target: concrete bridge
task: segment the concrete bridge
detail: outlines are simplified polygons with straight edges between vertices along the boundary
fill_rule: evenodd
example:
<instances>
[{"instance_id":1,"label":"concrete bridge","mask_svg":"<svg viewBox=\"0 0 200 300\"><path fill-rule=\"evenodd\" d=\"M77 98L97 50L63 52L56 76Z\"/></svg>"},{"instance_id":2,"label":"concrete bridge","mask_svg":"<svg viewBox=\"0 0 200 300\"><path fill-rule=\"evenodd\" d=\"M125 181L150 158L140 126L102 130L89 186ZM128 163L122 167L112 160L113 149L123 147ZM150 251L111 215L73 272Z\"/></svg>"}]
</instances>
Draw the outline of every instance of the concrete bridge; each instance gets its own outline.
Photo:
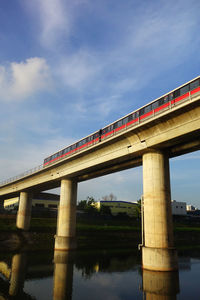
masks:
<instances>
[{"instance_id":1,"label":"concrete bridge","mask_svg":"<svg viewBox=\"0 0 200 300\"><path fill-rule=\"evenodd\" d=\"M61 186L60 202L55 243L55 250L66 250L76 248L75 230L76 226L76 210L77 188L79 182L118 171L143 165L144 224L144 238L142 250L142 267L149 270L168 271L177 269L177 254L174 247L173 236L171 206L169 160L170 158L200 149L200 91L193 93L188 92L187 96L181 101L173 101L164 110L152 114L148 117L137 122L114 133L106 139L68 157L41 168L32 173L0 186L0 201L20 194L20 201L17 219L17 227L23 230L29 230L31 214L31 194Z\"/></svg>"}]
</instances>

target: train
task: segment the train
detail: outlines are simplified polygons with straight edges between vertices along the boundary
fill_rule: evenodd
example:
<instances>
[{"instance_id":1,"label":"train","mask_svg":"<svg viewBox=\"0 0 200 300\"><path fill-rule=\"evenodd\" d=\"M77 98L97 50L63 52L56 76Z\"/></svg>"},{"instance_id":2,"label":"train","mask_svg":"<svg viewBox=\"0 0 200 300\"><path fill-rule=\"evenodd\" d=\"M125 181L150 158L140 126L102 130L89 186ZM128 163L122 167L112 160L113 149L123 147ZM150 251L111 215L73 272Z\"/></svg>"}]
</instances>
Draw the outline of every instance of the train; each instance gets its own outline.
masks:
<instances>
[{"instance_id":1,"label":"train","mask_svg":"<svg viewBox=\"0 0 200 300\"><path fill-rule=\"evenodd\" d=\"M181 86L158 98L149 103L142 107L134 111L112 123L87 136L76 142L66 147L51 155L44 159L43 166L45 167L62 159L72 155L107 139L112 137L114 134L122 131L148 119L179 103L186 101L192 97L197 93L200 92L200 76L199 76Z\"/></svg>"}]
</instances>

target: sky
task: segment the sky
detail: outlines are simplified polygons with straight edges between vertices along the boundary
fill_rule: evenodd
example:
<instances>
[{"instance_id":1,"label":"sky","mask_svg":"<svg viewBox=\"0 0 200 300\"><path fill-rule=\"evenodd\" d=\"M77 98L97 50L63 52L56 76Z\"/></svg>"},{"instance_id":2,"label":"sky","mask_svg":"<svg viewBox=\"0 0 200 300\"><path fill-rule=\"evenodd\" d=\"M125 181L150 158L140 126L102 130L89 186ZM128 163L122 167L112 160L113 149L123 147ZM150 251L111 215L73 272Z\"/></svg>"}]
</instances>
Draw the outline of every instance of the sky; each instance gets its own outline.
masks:
<instances>
[{"instance_id":1,"label":"sky","mask_svg":"<svg viewBox=\"0 0 200 300\"><path fill-rule=\"evenodd\" d=\"M200 67L200 20L199 16L200 0L128 0L124 1L120 0L20 0L10 1L0 0L0 146L0 180L6 179L41 164L48 155L97 130L199 75ZM142 166L102 177L78 184L78 201L92 195L96 200L112 193L120 200L137 201L142 196ZM170 162L172 199L186 202L200 208L200 171L200 150L186 155L171 159Z\"/></svg>"}]
</instances>

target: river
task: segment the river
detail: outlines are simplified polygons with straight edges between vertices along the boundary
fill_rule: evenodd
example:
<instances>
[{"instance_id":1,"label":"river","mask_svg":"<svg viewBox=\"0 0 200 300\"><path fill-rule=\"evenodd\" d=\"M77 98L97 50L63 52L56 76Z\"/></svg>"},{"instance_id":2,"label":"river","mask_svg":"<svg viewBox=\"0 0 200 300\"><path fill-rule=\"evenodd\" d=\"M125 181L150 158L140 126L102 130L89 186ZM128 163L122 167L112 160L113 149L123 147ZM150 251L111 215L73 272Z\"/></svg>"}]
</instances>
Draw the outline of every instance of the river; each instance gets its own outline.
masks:
<instances>
[{"instance_id":1,"label":"river","mask_svg":"<svg viewBox=\"0 0 200 300\"><path fill-rule=\"evenodd\" d=\"M200 299L200 256L197 249L196 251L184 253L179 257L179 272L151 272L142 270L140 262L141 260L139 253L132 250L98 251L75 251L66 253L58 252L54 253L50 251L37 252L7 253L0 253L0 299L35 299L40 300L44 299L63 300L87 300L91 299L100 300L107 300L160 299L170 299L195 300Z\"/></svg>"}]
</instances>

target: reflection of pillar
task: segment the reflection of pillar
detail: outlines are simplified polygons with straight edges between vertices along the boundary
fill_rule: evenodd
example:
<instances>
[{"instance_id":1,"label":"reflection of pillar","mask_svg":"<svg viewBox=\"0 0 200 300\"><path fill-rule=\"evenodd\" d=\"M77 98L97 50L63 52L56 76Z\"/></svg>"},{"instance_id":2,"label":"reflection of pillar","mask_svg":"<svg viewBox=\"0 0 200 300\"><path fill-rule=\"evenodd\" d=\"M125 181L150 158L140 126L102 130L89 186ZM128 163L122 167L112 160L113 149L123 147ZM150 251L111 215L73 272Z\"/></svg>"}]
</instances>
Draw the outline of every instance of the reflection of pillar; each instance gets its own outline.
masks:
<instances>
[{"instance_id":1,"label":"reflection of pillar","mask_svg":"<svg viewBox=\"0 0 200 300\"><path fill-rule=\"evenodd\" d=\"M76 211L77 189L77 183L71 180L65 179L64 178L61 182L61 187L60 202L58 215L57 228L57 234L55 238L55 250L64 250L75 249L76 247Z\"/></svg>"},{"instance_id":2,"label":"reflection of pillar","mask_svg":"<svg viewBox=\"0 0 200 300\"><path fill-rule=\"evenodd\" d=\"M177 258L177 254L173 242L173 226L172 222L171 199L169 165L169 161L167 155L158 150L152 150L143 155L143 185L144 207L144 246L142 250L142 258L143 268L158 271L170 271L178 269Z\"/></svg>"},{"instance_id":3,"label":"reflection of pillar","mask_svg":"<svg viewBox=\"0 0 200 300\"><path fill-rule=\"evenodd\" d=\"M23 290L24 282L25 279L26 265L27 260L26 253L21 253L13 256L12 260L11 275L9 291L9 295L14 296L15 296Z\"/></svg>"},{"instance_id":4,"label":"reflection of pillar","mask_svg":"<svg viewBox=\"0 0 200 300\"><path fill-rule=\"evenodd\" d=\"M153 271L143 270L143 290L146 294L146 300L175 300L176 296L179 292L179 277L178 272L157 272Z\"/></svg>"},{"instance_id":5,"label":"reflection of pillar","mask_svg":"<svg viewBox=\"0 0 200 300\"><path fill-rule=\"evenodd\" d=\"M54 280L53 299L56 300L71 300L72 298L73 275L73 253L69 251L55 251L54 254Z\"/></svg>"},{"instance_id":6,"label":"reflection of pillar","mask_svg":"<svg viewBox=\"0 0 200 300\"><path fill-rule=\"evenodd\" d=\"M16 226L20 229L25 230L25 231L29 230L30 224L31 216L32 200L30 196L27 192L22 192L20 193L19 206L17 216Z\"/></svg>"}]
</instances>

